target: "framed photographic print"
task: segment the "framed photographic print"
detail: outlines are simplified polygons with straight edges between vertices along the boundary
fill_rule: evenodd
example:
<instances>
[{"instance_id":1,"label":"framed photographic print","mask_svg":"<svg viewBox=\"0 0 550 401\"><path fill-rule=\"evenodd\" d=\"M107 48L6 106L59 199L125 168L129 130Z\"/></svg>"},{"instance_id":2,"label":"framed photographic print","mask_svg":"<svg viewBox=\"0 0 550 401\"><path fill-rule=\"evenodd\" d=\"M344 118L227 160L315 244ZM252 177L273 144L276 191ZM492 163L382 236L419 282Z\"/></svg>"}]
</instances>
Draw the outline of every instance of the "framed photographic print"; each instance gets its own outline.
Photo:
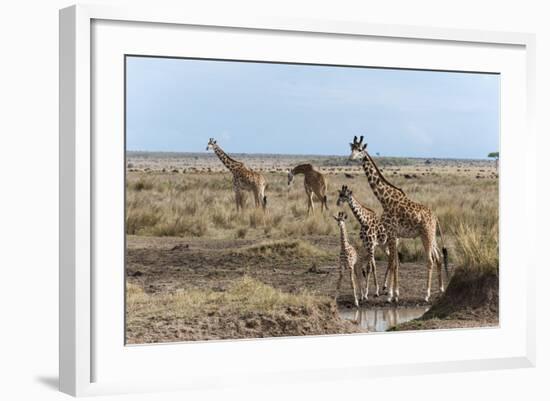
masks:
<instances>
[{"instance_id":1,"label":"framed photographic print","mask_svg":"<svg viewBox=\"0 0 550 401\"><path fill-rule=\"evenodd\" d=\"M535 263L533 246L522 233L533 230L535 141L531 126L534 43L532 35L338 22L259 19L252 21L162 13L152 10L73 6L60 12L60 388L74 395L198 388L255 383L277 383L343 377L366 378L375 376L533 366L534 362L534 285L529 279Z\"/></svg>"}]
</instances>

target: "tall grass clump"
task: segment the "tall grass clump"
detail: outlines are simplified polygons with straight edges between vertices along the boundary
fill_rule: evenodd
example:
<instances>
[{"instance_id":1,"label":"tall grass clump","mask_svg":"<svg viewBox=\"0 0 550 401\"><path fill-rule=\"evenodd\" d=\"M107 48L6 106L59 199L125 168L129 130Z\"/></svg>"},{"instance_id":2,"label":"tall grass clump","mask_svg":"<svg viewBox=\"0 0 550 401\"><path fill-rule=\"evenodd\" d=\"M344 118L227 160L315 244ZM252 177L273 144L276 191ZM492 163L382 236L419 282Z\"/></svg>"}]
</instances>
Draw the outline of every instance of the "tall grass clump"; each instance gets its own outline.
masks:
<instances>
[{"instance_id":1,"label":"tall grass clump","mask_svg":"<svg viewBox=\"0 0 550 401\"><path fill-rule=\"evenodd\" d=\"M455 255L457 259L457 263L461 268L481 272L498 273L499 255L498 232L498 226L495 222L491 227L487 227L483 229L478 226L474 226L465 224L459 224L455 232Z\"/></svg>"}]
</instances>

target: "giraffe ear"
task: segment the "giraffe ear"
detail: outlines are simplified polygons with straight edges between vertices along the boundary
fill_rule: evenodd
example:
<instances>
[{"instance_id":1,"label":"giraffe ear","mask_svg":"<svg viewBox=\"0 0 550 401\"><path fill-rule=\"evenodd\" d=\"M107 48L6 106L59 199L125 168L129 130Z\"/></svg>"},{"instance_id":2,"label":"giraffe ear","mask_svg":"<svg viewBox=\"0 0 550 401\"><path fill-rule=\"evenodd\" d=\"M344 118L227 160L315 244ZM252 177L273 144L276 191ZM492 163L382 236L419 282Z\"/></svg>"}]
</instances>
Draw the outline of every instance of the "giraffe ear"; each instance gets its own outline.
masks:
<instances>
[{"instance_id":1,"label":"giraffe ear","mask_svg":"<svg viewBox=\"0 0 550 401\"><path fill-rule=\"evenodd\" d=\"M363 148L361 149L365 150L367 148L367 144L364 144Z\"/></svg>"}]
</instances>

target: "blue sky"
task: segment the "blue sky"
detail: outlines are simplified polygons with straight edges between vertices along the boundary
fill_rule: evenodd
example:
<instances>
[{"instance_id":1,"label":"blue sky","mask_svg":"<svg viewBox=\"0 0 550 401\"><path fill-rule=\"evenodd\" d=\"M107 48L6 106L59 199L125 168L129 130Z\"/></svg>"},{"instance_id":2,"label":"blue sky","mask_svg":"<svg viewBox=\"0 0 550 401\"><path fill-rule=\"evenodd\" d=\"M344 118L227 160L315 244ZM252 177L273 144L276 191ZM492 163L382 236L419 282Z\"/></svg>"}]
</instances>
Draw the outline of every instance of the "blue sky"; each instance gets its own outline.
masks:
<instances>
[{"instance_id":1,"label":"blue sky","mask_svg":"<svg viewBox=\"0 0 550 401\"><path fill-rule=\"evenodd\" d=\"M371 153L390 156L468 158L482 158L499 148L499 80L498 75L340 67L136 57L127 57L127 150L149 151L203 152L209 138L213 136L226 151L234 153L271 153L349 155L349 143L354 135L364 135Z\"/></svg>"}]
</instances>

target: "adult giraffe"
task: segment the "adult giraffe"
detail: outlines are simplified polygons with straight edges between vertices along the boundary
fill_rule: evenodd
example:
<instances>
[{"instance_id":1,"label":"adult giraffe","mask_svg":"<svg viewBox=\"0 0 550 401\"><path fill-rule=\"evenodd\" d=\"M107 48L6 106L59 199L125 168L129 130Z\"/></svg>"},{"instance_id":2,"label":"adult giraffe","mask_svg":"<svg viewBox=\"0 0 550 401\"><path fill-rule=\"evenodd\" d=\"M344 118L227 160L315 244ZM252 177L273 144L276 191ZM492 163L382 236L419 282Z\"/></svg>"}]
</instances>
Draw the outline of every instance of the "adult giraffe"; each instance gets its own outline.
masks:
<instances>
[{"instance_id":1,"label":"adult giraffe","mask_svg":"<svg viewBox=\"0 0 550 401\"><path fill-rule=\"evenodd\" d=\"M432 272L434 261L437 266L440 291L444 292L441 257L437 244L436 235L437 228L442 236L442 232L437 218L433 212L425 206L409 199L403 191L386 180L367 151L367 144L363 144L363 135L358 141L356 136L350 145L351 149L350 160L361 159L363 169L367 177L370 186L383 208L381 219L386 229L388 249L389 250L388 265L391 269L388 296L388 301L391 302L393 298L397 301L399 296L399 267L397 246L399 238L415 238L420 236L425 250L427 262L427 286L425 300L430 300ZM443 261L447 272L448 258L447 249L442 247Z\"/></svg>"},{"instance_id":2,"label":"adult giraffe","mask_svg":"<svg viewBox=\"0 0 550 401\"><path fill-rule=\"evenodd\" d=\"M321 203L321 211L324 209L328 210L327 198L326 194L327 190L327 181L325 175L316 169L310 164L301 164L288 171L288 185L291 185L296 175L303 174L304 176L304 186L308 202L308 214L313 211L314 207L313 200L313 194L315 194Z\"/></svg>"},{"instance_id":3,"label":"adult giraffe","mask_svg":"<svg viewBox=\"0 0 550 401\"><path fill-rule=\"evenodd\" d=\"M245 195L243 191L252 191L253 193L256 207L262 206L265 211L267 200L265 194L265 190L267 186L265 179L260 173L256 172L245 166L243 162L235 160L226 154L213 138L210 138L206 150L213 150L225 167L229 169L233 176L233 188L235 196L237 211L244 209L244 205Z\"/></svg>"}]
</instances>

